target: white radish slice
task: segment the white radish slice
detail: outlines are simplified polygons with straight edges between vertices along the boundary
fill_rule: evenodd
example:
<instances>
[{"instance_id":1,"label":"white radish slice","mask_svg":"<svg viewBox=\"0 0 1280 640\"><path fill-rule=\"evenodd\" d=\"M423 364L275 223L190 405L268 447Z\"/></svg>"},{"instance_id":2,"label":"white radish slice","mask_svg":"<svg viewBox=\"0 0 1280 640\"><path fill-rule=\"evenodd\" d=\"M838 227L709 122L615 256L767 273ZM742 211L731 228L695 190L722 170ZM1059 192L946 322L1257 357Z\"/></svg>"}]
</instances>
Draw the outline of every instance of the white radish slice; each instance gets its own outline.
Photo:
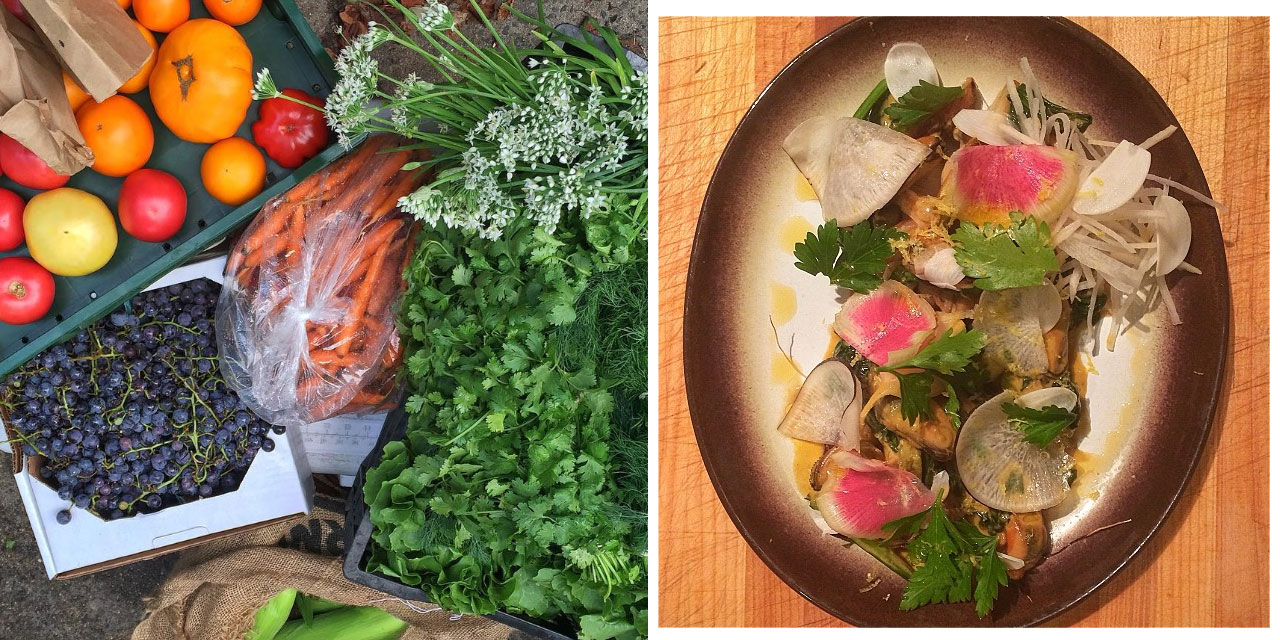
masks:
<instances>
[{"instance_id":1,"label":"white radish slice","mask_svg":"<svg viewBox=\"0 0 1280 640\"><path fill-rule=\"evenodd\" d=\"M939 245L926 248L914 257L911 263L911 271L920 278L936 286L947 289L956 290L956 285L964 278L964 274L955 257L955 251L953 247Z\"/></svg>"},{"instance_id":2,"label":"white radish slice","mask_svg":"<svg viewBox=\"0 0 1280 640\"><path fill-rule=\"evenodd\" d=\"M954 116L952 121L956 128L967 135L976 139L985 144L995 145L1036 144L1035 140L1012 127L1009 123L1008 115L990 110L962 109Z\"/></svg>"},{"instance_id":3,"label":"white radish slice","mask_svg":"<svg viewBox=\"0 0 1280 640\"><path fill-rule=\"evenodd\" d=\"M855 382L855 396L846 409L841 419L841 436L835 445L845 450L860 451L863 399L862 385Z\"/></svg>"},{"instance_id":4,"label":"white radish slice","mask_svg":"<svg viewBox=\"0 0 1280 640\"><path fill-rule=\"evenodd\" d=\"M1070 489L1067 479L1071 458L1059 446L1039 447L1026 441L1022 430L1011 424L1003 410L1003 404L1014 401L1013 393L1005 390L974 410L961 429L956 446L956 462L961 481L973 497L990 508L1017 513L1035 512L1057 505L1065 499Z\"/></svg>"},{"instance_id":5,"label":"white radish slice","mask_svg":"<svg viewBox=\"0 0 1280 640\"><path fill-rule=\"evenodd\" d=\"M854 538L884 539L890 536L883 530L884 525L894 520L924 511L933 504L935 497L914 474L878 461L866 459L852 453L841 451L832 454L829 461L829 476L813 502L827 524L838 533Z\"/></svg>"},{"instance_id":6,"label":"white radish slice","mask_svg":"<svg viewBox=\"0 0 1280 640\"><path fill-rule=\"evenodd\" d=\"M1083 180L1073 202L1074 211L1087 215L1097 215L1110 212L1130 201L1142 186L1150 169L1151 155L1149 151L1123 139L1106 159Z\"/></svg>"},{"instance_id":7,"label":"white radish slice","mask_svg":"<svg viewBox=\"0 0 1280 640\"><path fill-rule=\"evenodd\" d=\"M1178 267L1185 259L1188 253L1192 237L1192 228L1188 213L1182 202L1168 195L1161 195L1156 198L1154 205L1162 214L1157 220L1155 225L1158 251L1158 275L1166 275Z\"/></svg>"},{"instance_id":8,"label":"white radish slice","mask_svg":"<svg viewBox=\"0 0 1280 640\"><path fill-rule=\"evenodd\" d=\"M988 338L983 356L1017 376L1031 377L1040 375L1048 371L1048 361L1043 334L1056 324L1061 315L1061 304L1056 288L1051 285L1028 287L983 292L974 310L974 328L984 332Z\"/></svg>"},{"instance_id":9,"label":"white radish slice","mask_svg":"<svg viewBox=\"0 0 1280 640\"><path fill-rule=\"evenodd\" d=\"M1068 388L1060 387L1047 387L1024 393L1015 400L1017 404L1029 409L1043 409L1049 406L1055 406L1070 411L1076 408L1078 401L1078 395Z\"/></svg>"},{"instance_id":10,"label":"white radish slice","mask_svg":"<svg viewBox=\"0 0 1280 640\"><path fill-rule=\"evenodd\" d=\"M802 440L838 446L843 449L854 449L858 442L858 416L861 410L861 389L847 365L837 360L826 360L813 369L802 385L790 409L779 426L779 431L785 435ZM846 418L851 408L855 419L851 421Z\"/></svg>"},{"instance_id":11,"label":"white radish slice","mask_svg":"<svg viewBox=\"0 0 1280 640\"><path fill-rule=\"evenodd\" d=\"M848 117L816 116L805 121L789 133L783 143L783 148L817 193L825 219L835 219L840 226L851 226L864 220L891 200L913 172L930 153L929 147L906 135L867 121Z\"/></svg>"},{"instance_id":12,"label":"white radish slice","mask_svg":"<svg viewBox=\"0 0 1280 640\"><path fill-rule=\"evenodd\" d=\"M923 46L915 42L900 42L892 46L887 55L884 66L884 73L888 89L895 99L899 99L922 81L935 85L940 85L940 77L933 61Z\"/></svg>"},{"instance_id":13,"label":"white radish slice","mask_svg":"<svg viewBox=\"0 0 1280 640\"><path fill-rule=\"evenodd\" d=\"M1025 565L1025 561L1021 559L1001 552L997 552L997 555L1005 566L1007 570L1021 570Z\"/></svg>"}]
</instances>

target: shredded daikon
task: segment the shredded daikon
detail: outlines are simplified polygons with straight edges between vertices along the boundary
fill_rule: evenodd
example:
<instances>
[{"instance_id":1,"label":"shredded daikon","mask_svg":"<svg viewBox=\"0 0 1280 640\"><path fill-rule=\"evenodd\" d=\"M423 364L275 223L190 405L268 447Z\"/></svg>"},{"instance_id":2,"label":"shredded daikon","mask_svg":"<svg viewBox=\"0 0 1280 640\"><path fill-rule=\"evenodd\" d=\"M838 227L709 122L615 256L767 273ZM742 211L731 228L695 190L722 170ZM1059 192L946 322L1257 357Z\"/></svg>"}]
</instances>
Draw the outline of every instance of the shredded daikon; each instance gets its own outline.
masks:
<instances>
[{"instance_id":1,"label":"shredded daikon","mask_svg":"<svg viewBox=\"0 0 1280 640\"><path fill-rule=\"evenodd\" d=\"M1177 127L1173 125L1166 126L1166 128L1152 136L1138 146L1145 149L1148 149L1158 143L1170 137L1177 129Z\"/></svg>"},{"instance_id":2,"label":"shredded daikon","mask_svg":"<svg viewBox=\"0 0 1280 640\"><path fill-rule=\"evenodd\" d=\"M1069 207L1054 224L1051 235L1062 268L1056 282L1060 292L1070 298L1088 295L1087 336L1096 337L1093 317L1101 292L1107 295L1105 306L1112 311L1110 327L1105 341L1108 349L1113 350L1118 336L1132 327L1139 326L1147 314L1161 307L1166 308L1173 325L1181 321L1165 276L1158 275L1160 244L1157 240L1157 227L1167 215L1156 206L1157 198L1168 195L1170 188L1176 189L1221 212L1225 210L1224 204L1170 179L1148 174L1146 179L1159 185L1140 188L1129 202L1113 210L1093 216L1083 216ZM1082 177L1101 164L1119 145L1114 141L1089 139L1064 112L1046 116L1043 94L1026 58L1018 62L1023 75L1027 102L1024 109L1014 77L1006 79L1006 91L1022 133L1043 144L1049 144L1078 153ZM1172 136L1178 128L1171 125L1146 139L1138 147L1149 149ZM1177 270L1198 274L1200 270L1183 260Z\"/></svg>"}]
</instances>

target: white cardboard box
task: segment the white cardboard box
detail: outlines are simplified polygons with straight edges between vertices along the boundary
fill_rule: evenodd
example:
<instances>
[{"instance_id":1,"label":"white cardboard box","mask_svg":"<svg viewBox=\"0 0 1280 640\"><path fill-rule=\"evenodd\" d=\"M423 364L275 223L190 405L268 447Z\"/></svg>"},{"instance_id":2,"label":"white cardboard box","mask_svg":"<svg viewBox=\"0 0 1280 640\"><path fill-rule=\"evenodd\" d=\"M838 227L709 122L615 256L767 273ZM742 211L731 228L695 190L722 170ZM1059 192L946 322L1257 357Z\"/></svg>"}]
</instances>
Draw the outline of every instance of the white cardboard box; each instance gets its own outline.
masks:
<instances>
[{"instance_id":1,"label":"white cardboard box","mask_svg":"<svg viewBox=\"0 0 1280 640\"><path fill-rule=\"evenodd\" d=\"M290 428L285 435L268 434L277 444L272 452L258 451L236 491L197 500L153 513L106 521L59 498L56 491L36 477L32 459L14 476L49 578L71 578L149 558L310 512L314 485L298 431ZM153 284L147 291L203 276L220 283L224 257L184 266ZM56 523L56 512L70 508L72 517L66 526Z\"/></svg>"}]
</instances>

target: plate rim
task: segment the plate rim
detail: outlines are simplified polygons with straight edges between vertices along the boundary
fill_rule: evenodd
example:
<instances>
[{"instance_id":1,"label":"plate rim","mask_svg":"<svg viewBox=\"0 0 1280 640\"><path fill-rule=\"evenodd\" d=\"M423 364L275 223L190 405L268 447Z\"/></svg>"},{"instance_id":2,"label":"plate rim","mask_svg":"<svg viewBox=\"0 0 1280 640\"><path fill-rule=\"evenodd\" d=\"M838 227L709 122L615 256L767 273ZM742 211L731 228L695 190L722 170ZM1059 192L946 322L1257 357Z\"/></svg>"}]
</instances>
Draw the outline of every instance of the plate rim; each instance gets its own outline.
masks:
<instances>
[{"instance_id":1,"label":"plate rim","mask_svg":"<svg viewBox=\"0 0 1280 640\"><path fill-rule=\"evenodd\" d=\"M856 626L868 626L867 622L836 610L804 590L765 553L761 544L743 525L739 514L727 506L726 496L705 448L702 430L695 420L697 402L688 384L690 377L690 349L689 314L693 301L688 283L695 280L695 272L702 261L698 259L706 250L703 226L711 200L712 187L720 176L729 150L742 134L743 127L765 97L789 70L819 47L849 31L874 22L881 16L861 16L849 20L807 46L783 66L763 88L742 115L725 144L707 183L694 232L686 275L681 337L685 396L690 418L702 463L722 508L753 552L781 581L812 604L838 619ZM1230 358L1231 310L1231 291L1220 221L1216 209L1212 225L1222 250L1215 256L1221 259L1224 280L1223 295L1225 304L1219 331L1212 336L1218 343L1219 358L1210 380L1214 391L1210 397L1206 424L1202 429L1190 462L1179 475L1173 497L1163 507L1152 525L1118 563L1092 584L1064 603L1037 613L1019 627L1036 626L1073 608L1114 578L1147 546L1168 520L1174 508L1180 501L1200 463L1206 445L1218 420L1227 363ZM1024 19L1041 20L1059 26L1121 67L1139 77L1150 86L1149 79L1112 46L1088 29L1069 19L1058 16L1019 16ZM1163 96L1152 86L1159 100L1159 106L1179 132L1185 135L1185 130ZM1198 155L1188 139L1196 169L1206 186L1205 196L1213 197Z\"/></svg>"}]
</instances>

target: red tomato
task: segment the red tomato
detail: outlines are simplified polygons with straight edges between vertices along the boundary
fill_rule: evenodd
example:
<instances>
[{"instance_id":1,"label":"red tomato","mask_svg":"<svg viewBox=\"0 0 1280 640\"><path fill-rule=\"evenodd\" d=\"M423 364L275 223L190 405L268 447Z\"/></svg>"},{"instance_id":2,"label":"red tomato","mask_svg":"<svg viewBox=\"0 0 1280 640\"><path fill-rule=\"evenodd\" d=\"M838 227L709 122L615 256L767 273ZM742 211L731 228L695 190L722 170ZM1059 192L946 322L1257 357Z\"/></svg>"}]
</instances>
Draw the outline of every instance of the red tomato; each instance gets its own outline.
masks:
<instances>
[{"instance_id":1,"label":"red tomato","mask_svg":"<svg viewBox=\"0 0 1280 640\"><path fill-rule=\"evenodd\" d=\"M42 160L22 145L8 136L0 134L0 162L9 178L18 184L33 189L47 190L62 187L71 178L57 173Z\"/></svg>"},{"instance_id":2,"label":"red tomato","mask_svg":"<svg viewBox=\"0 0 1280 640\"><path fill-rule=\"evenodd\" d=\"M21 197L8 189L0 188L0 252L13 250L22 244L24 240L22 217L25 204Z\"/></svg>"},{"instance_id":3,"label":"red tomato","mask_svg":"<svg viewBox=\"0 0 1280 640\"><path fill-rule=\"evenodd\" d=\"M54 278L48 271L29 258L21 257L0 258L0 322L11 324L26 324L38 320L46 315L52 306L55 290Z\"/></svg>"},{"instance_id":4,"label":"red tomato","mask_svg":"<svg viewBox=\"0 0 1280 640\"><path fill-rule=\"evenodd\" d=\"M181 183L173 176L163 171L152 169L140 169L128 175L122 185L119 198L118 213L121 224L125 231L136 238L149 242L161 242L170 238L180 230L185 220L187 205L187 196Z\"/></svg>"},{"instance_id":5,"label":"red tomato","mask_svg":"<svg viewBox=\"0 0 1280 640\"><path fill-rule=\"evenodd\" d=\"M283 94L317 106L312 108L285 98L270 98L260 105L259 120L251 126L254 142L265 150L267 156L285 168L295 168L321 152L328 145L328 133L323 112L324 101L295 89L284 89Z\"/></svg>"}]
</instances>

